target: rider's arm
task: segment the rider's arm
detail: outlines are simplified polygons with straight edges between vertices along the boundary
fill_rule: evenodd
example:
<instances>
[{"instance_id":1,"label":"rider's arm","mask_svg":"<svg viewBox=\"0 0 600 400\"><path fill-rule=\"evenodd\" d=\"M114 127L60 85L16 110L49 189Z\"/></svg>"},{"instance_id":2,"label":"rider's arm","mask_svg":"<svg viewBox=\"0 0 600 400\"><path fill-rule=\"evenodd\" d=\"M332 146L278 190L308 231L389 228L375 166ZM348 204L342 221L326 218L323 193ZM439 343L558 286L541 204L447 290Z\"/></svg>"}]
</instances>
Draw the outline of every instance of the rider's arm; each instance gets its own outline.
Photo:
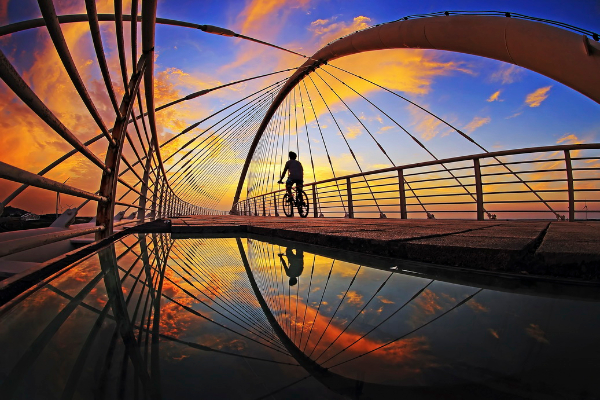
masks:
<instances>
[{"instance_id":1,"label":"rider's arm","mask_svg":"<svg viewBox=\"0 0 600 400\"><path fill-rule=\"evenodd\" d=\"M285 175L289 168L288 167L288 162L286 162L285 166L279 181L281 182L285 176Z\"/></svg>"}]
</instances>

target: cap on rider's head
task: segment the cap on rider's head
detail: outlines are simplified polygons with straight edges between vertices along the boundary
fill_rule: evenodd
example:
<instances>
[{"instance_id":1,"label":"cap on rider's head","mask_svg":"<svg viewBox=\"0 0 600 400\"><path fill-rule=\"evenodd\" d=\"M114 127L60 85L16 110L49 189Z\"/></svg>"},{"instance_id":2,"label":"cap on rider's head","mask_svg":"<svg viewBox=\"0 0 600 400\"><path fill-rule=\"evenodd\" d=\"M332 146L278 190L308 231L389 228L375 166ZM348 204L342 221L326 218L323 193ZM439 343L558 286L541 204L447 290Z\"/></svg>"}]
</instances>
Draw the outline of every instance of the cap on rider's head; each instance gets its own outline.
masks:
<instances>
[{"instance_id":1,"label":"cap on rider's head","mask_svg":"<svg viewBox=\"0 0 600 400\"><path fill-rule=\"evenodd\" d=\"M297 158L297 154L295 152L291 151L289 153L289 158L293 160L295 160Z\"/></svg>"}]
</instances>

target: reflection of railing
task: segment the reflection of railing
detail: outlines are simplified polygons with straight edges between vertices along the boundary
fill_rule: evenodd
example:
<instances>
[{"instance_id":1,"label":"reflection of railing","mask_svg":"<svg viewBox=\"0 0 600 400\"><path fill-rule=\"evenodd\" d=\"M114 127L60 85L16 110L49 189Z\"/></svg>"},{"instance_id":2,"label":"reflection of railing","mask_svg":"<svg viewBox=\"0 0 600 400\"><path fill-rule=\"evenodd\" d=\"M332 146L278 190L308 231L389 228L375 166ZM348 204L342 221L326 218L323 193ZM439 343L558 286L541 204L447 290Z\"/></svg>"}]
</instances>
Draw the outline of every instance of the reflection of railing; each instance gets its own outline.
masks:
<instances>
[{"instance_id":1,"label":"reflection of railing","mask_svg":"<svg viewBox=\"0 0 600 400\"><path fill-rule=\"evenodd\" d=\"M448 217L467 218L475 214L478 220L483 220L486 214L492 219L521 217L536 218L546 218L549 212L561 219L576 220L576 213L600 214L600 173L600 144L574 144L509 150L430 161L348 175L307 184L303 187L311 201L311 217L327 216L366 217L379 216L377 204L385 214L405 219L410 215L424 214L429 218L438 213ZM237 203L235 209L239 214L254 216L278 216L282 209L281 203L285 190L279 190L246 199ZM496 162L496 157L500 157L503 164ZM584 208L589 203L597 207Z\"/></svg>"}]
</instances>

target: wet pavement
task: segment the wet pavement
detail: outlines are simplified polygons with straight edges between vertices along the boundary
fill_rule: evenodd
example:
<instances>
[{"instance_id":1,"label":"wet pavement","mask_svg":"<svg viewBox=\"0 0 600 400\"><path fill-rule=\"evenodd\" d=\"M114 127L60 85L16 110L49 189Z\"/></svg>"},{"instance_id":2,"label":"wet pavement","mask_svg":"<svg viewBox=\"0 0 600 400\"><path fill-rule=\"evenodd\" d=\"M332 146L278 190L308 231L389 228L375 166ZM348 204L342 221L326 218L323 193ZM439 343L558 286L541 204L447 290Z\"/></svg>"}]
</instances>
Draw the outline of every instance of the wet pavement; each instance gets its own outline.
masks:
<instances>
[{"instance_id":1,"label":"wet pavement","mask_svg":"<svg viewBox=\"0 0 600 400\"><path fill-rule=\"evenodd\" d=\"M537 221L497 221L366 219L346 219L224 216L191 216L172 219L170 231L174 233L209 233L224 232L253 233L348 250L472 269L577 279L600 280L600 221L559 222Z\"/></svg>"},{"instance_id":2,"label":"wet pavement","mask_svg":"<svg viewBox=\"0 0 600 400\"><path fill-rule=\"evenodd\" d=\"M255 235L210 234L207 238L195 234L129 234L111 245L67 267L0 308L0 343L4 344L0 364L0 399L60 398L137 399L219 398L244 399L438 398L451 399L599 399L600 390L596 382L600 357L598 289L582 283L523 284L499 275L480 285L480 273L456 269L451 272L429 264L369 255Z\"/></svg>"}]
</instances>

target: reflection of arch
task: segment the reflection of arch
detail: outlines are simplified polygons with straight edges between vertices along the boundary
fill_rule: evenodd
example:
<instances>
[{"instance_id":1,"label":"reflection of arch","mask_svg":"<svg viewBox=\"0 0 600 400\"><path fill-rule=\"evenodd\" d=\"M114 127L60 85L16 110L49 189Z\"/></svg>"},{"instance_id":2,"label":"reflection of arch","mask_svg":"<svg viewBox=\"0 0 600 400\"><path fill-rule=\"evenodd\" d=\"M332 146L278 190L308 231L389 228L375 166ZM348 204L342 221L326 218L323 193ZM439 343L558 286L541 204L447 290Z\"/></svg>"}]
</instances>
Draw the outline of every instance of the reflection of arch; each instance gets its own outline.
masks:
<instances>
[{"instance_id":1,"label":"reflection of arch","mask_svg":"<svg viewBox=\"0 0 600 400\"><path fill-rule=\"evenodd\" d=\"M268 124L281 103L292 89L308 74L323 63L339 58L368 51L399 48L428 49L443 50L476 55L501 61L520 66L554 79L600 103L600 45L583 36L561 28L542 23L518 19L492 16L456 15L394 21L357 32L331 43L315 53L291 76L282 88L267 112L257 132L245 162L234 198L232 209L239 200L243 184L254 152Z\"/></svg>"},{"instance_id":2,"label":"reflection of arch","mask_svg":"<svg viewBox=\"0 0 600 400\"><path fill-rule=\"evenodd\" d=\"M395 398L399 395L415 396L420 399L458 398L473 399L480 398L482 388L489 394L505 394L501 391L496 391L490 387L486 387L474 382L436 387L430 386L398 386L365 382L345 377L324 368L310 358L289 338L272 313L261 292L256 282L240 238L236 239L243 265L254 293L259 304L274 332L293 358L313 377L329 389L335 392L351 398Z\"/></svg>"}]
</instances>

